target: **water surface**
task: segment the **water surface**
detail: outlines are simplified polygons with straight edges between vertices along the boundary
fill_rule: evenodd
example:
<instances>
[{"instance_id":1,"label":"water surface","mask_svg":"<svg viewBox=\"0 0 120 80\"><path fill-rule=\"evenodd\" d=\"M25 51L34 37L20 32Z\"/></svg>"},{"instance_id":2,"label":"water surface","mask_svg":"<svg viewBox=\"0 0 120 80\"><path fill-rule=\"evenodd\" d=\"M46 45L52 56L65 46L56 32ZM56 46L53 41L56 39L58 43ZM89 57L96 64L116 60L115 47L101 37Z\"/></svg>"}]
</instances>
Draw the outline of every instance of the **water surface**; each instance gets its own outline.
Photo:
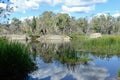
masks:
<instances>
[{"instance_id":1,"label":"water surface","mask_svg":"<svg viewBox=\"0 0 120 80\"><path fill-rule=\"evenodd\" d=\"M36 63L38 67L38 69L30 74L29 75L29 80L117 80L117 73L120 68L120 60L119 55L104 54L94 53L86 52L83 50L77 50L79 49L77 45L81 45L80 44L79 42L74 45L73 46L74 42L66 43L56 42L58 43L50 43L41 42L43 43L37 42L39 43L31 43L29 44L31 47L36 49L36 51L33 49L32 51L37 54L34 54L34 60Z\"/></svg>"}]
</instances>

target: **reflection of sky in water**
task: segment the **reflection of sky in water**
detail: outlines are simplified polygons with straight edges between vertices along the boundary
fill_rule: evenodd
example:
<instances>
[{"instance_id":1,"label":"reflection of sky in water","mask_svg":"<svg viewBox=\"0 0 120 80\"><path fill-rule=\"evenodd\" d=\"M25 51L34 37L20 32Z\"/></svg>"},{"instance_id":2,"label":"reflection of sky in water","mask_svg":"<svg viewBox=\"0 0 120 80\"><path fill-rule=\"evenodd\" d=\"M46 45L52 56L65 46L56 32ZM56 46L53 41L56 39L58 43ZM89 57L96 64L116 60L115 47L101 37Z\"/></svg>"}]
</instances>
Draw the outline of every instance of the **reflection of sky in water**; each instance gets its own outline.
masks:
<instances>
[{"instance_id":1,"label":"reflection of sky in water","mask_svg":"<svg viewBox=\"0 0 120 80\"><path fill-rule=\"evenodd\" d=\"M95 64L91 63L88 65L78 64L74 67L73 68L69 67L72 69L68 69L69 65L68 67L64 66L57 62L49 63L45 63L41 60L38 58L37 58L39 69L30 74L31 78L31 80L106 80L104 79L110 75L108 74L106 68L95 66Z\"/></svg>"},{"instance_id":2,"label":"reflection of sky in water","mask_svg":"<svg viewBox=\"0 0 120 80\"><path fill-rule=\"evenodd\" d=\"M94 59L94 61L96 65L97 66L101 67L105 67L108 71L109 74L110 72L110 77L106 80L117 80L112 78L115 77L113 78L117 77L117 73L120 68L120 58L119 58L115 56L113 56L113 57L109 59L107 58L102 59L98 58Z\"/></svg>"}]
</instances>

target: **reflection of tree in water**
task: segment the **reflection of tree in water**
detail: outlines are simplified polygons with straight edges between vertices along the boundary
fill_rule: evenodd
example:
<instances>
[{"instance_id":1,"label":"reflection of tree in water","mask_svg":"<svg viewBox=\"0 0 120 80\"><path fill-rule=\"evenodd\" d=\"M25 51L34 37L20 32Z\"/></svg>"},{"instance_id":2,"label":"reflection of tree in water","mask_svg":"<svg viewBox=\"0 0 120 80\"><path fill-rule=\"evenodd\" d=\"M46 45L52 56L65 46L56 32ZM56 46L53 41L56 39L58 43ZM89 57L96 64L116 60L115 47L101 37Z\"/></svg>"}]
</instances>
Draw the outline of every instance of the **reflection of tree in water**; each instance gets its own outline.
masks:
<instances>
[{"instance_id":1,"label":"reflection of tree in water","mask_svg":"<svg viewBox=\"0 0 120 80\"><path fill-rule=\"evenodd\" d=\"M75 50L72 46L71 48L71 45L69 43L55 44L40 43L33 43L31 44L32 48L32 52L33 50L35 54L36 52L38 56L39 55L44 62L49 63L53 61L58 61L62 63L63 64L68 64L72 66L81 61L82 63L87 64L87 60L88 61L90 60L88 58L84 59L84 55L81 59L81 57L77 57L78 52L77 54Z\"/></svg>"},{"instance_id":2,"label":"reflection of tree in water","mask_svg":"<svg viewBox=\"0 0 120 80\"><path fill-rule=\"evenodd\" d=\"M45 62L43 62L39 65L44 65L43 71L41 71L42 69L41 67L37 74L37 75L42 76L43 76L43 74L44 70L45 72L48 71L44 76L49 77L47 76L51 76L51 79L54 79L55 77L60 78L58 77L65 74L67 76L69 74L77 78L75 79L77 80L81 80L82 77L83 79L84 80L105 80L105 77L108 76L107 71L106 69L96 66L95 67L94 61L91 60L96 60L97 58L110 60L112 56L116 56L115 54L111 54L95 52L87 52L83 50L79 50L72 46L74 45L67 43L58 44L38 43L32 43L34 44L36 48L36 52L38 52L35 54L40 56L40 60L43 59L41 60ZM46 75L51 72L52 72L53 72L52 75ZM65 76L63 76L64 79L63 80L65 80ZM62 80L62 79L63 78L59 79L60 80ZM116 55L119 56L119 54ZM50 64L51 62L53 64ZM64 67L65 69L62 68ZM48 62L49 64L47 64ZM56 64L57 62L57 66ZM60 63L60 67L59 65ZM54 66L56 67L53 67ZM79 76L76 76L77 75Z\"/></svg>"},{"instance_id":3,"label":"reflection of tree in water","mask_svg":"<svg viewBox=\"0 0 120 80\"><path fill-rule=\"evenodd\" d=\"M49 76L49 80L106 80L104 79L110 75L108 74L106 69L101 67L96 66L93 64L89 63L89 65L78 64L77 63L75 67L73 64L73 67L69 66L69 63L67 66L69 67L63 66L59 66L54 63L50 64L47 64L42 62L43 67L42 67L36 71L31 74L31 77L36 78L34 79L39 80L48 79Z\"/></svg>"},{"instance_id":4,"label":"reflection of tree in water","mask_svg":"<svg viewBox=\"0 0 120 80\"><path fill-rule=\"evenodd\" d=\"M74 47L69 43L54 44L42 43L38 42L40 43L33 43L31 44L33 53L34 53L34 57L37 55L39 55L42 60L46 63L52 63L54 61L58 61L64 65L70 70L73 70L74 71L75 66L79 64L88 65L89 65L89 62L92 61L92 57L89 56L91 55L95 57L98 57L102 59L106 58L107 59L109 60L113 55L114 54L101 54L98 52L99 53L93 52L91 53L83 51L76 51Z\"/></svg>"},{"instance_id":5,"label":"reflection of tree in water","mask_svg":"<svg viewBox=\"0 0 120 80\"><path fill-rule=\"evenodd\" d=\"M34 62L35 60L37 55L36 52L37 54L36 45L32 43L30 48L31 52L31 55L33 56Z\"/></svg>"},{"instance_id":6,"label":"reflection of tree in water","mask_svg":"<svg viewBox=\"0 0 120 80\"><path fill-rule=\"evenodd\" d=\"M46 43L32 43L31 47L32 46L32 49L34 51L34 46L35 46L36 49L36 53L38 55L41 57L41 59L43 59L44 62L49 63L52 62L52 58L54 57L54 54L55 54L55 49L54 49L55 48L55 45L54 44L49 45L49 44ZM33 45L34 45L34 46Z\"/></svg>"}]
</instances>

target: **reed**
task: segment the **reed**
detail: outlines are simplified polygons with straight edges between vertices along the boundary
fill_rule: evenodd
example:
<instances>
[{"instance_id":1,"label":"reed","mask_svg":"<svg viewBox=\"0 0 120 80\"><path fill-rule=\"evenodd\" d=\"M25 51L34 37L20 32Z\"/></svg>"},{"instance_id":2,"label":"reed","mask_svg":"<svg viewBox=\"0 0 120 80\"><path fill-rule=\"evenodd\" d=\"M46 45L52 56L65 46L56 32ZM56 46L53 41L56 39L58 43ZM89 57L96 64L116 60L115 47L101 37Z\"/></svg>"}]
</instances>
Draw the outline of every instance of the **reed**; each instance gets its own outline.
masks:
<instances>
[{"instance_id":1,"label":"reed","mask_svg":"<svg viewBox=\"0 0 120 80\"><path fill-rule=\"evenodd\" d=\"M29 53L29 52L28 48L24 45L20 43L16 42L10 42L6 39L4 38L0 38L0 80L24 80L26 78L27 74L34 70L36 68L35 66L35 62L34 64L30 57L28 53Z\"/></svg>"},{"instance_id":2,"label":"reed","mask_svg":"<svg viewBox=\"0 0 120 80\"><path fill-rule=\"evenodd\" d=\"M120 36L104 36L100 38L88 38L81 41L80 40L81 45L77 45L79 46L79 49L84 50L86 50L88 52L97 52L101 53L116 54L120 54Z\"/></svg>"},{"instance_id":3,"label":"reed","mask_svg":"<svg viewBox=\"0 0 120 80\"><path fill-rule=\"evenodd\" d=\"M85 35L80 35L73 34L69 35L73 41L77 41L75 40L82 41L88 39L89 37Z\"/></svg>"},{"instance_id":4,"label":"reed","mask_svg":"<svg viewBox=\"0 0 120 80\"><path fill-rule=\"evenodd\" d=\"M118 76L120 79L120 69L118 72Z\"/></svg>"}]
</instances>

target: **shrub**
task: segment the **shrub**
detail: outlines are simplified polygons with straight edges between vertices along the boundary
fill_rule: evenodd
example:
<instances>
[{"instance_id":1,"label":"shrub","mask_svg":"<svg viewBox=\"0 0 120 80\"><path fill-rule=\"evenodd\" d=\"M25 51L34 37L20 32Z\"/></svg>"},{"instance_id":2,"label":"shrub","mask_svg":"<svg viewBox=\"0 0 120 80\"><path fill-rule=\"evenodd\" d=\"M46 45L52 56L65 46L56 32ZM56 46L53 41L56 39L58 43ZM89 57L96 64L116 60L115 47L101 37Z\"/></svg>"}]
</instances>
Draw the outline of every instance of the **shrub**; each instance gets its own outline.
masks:
<instances>
[{"instance_id":1,"label":"shrub","mask_svg":"<svg viewBox=\"0 0 120 80\"><path fill-rule=\"evenodd\" d=\"M28 73L29 73L35 69L35 65L31 59L28 53L29 53L29 52L28 48L24 45L20 43L16 42L10 42L4 38L0 38L0 80L24 80Z\"/></svg>"}]
</instances>

